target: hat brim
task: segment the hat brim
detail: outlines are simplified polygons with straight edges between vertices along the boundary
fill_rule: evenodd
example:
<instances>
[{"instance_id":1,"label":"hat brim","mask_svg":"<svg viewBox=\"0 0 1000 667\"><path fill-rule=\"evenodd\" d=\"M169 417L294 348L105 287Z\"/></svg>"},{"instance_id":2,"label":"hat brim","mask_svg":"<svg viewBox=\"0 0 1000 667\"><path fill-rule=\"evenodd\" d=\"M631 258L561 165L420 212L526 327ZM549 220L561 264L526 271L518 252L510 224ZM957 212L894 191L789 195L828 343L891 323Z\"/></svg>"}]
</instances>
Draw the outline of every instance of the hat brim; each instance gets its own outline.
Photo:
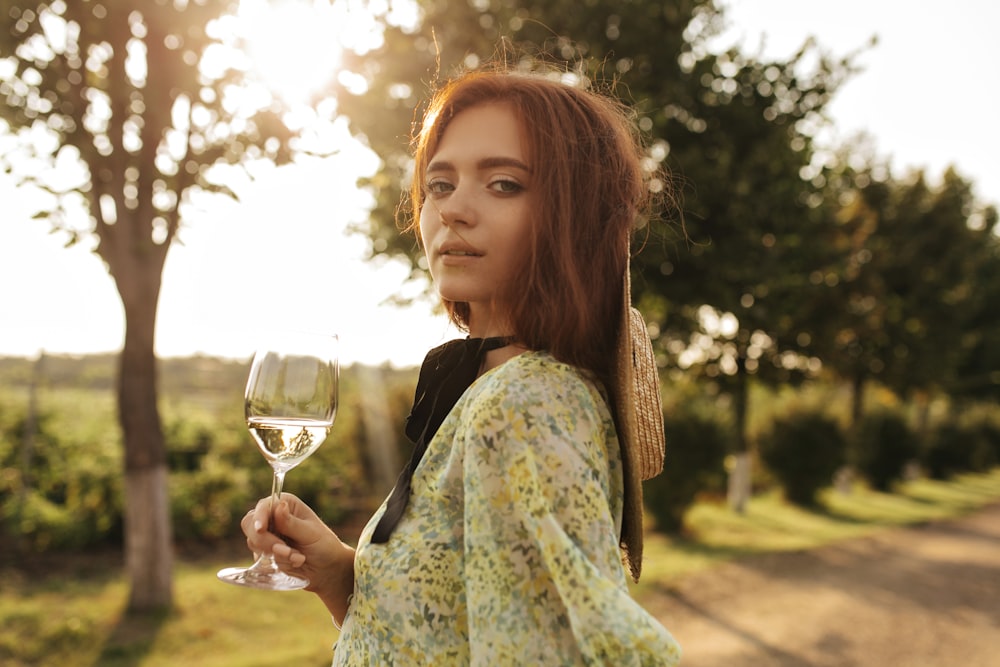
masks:
<instances>
[{"instance_id":1,"label":"hat brim","mask_svg":"<svg viewBox=\"0 0 1000 667\"><path fill-rule=\"evenodd\" d=\"M624 561L634 581L638 581L641 572L643 545L643 505L642 482L659 474L663 467L665 445L659 376L651 341L643 317L631 304L629 269L626 265L623 288L623 303L613 377L612 391L623 465L624 495L621 538L620 542Z\"/></svg>"}]
</instances>

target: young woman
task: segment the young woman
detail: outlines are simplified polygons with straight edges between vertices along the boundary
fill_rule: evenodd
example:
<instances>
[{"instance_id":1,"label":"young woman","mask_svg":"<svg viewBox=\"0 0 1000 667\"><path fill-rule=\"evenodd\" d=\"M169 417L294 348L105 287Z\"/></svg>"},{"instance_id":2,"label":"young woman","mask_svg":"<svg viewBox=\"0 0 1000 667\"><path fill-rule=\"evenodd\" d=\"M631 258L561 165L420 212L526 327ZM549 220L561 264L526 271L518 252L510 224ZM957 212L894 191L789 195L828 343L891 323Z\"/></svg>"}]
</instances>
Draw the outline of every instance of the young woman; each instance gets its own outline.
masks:
<instances>
[{"instance_id":1,"label":"young woman","mask_svg":"<svg viewBox=\"0 0 1000 667\"><path fill-rule=\"evenodd\" d=\"M273 516L279 537L267 531L268 500L264 498L242 523L252 551L272 551L283 570L306 577L342 628L334 656L334 665L676 665L681 651L670 634L628 596L626 569L637 579L641 562L641 479L657 474L662 464L662 431L658 386L644 325L628 302L629 239L647 204L650 188L629 118L614 100L543 76L504 72L475 72L448 83L433 98L415 142L415 175L411 195L413 218L436 287L453 321L470 335L432 350L422 366L407 431L417 448L389 498L367 525L355 550L346 545L300 500L286 493Z\"/></svg>"}]
</instances>

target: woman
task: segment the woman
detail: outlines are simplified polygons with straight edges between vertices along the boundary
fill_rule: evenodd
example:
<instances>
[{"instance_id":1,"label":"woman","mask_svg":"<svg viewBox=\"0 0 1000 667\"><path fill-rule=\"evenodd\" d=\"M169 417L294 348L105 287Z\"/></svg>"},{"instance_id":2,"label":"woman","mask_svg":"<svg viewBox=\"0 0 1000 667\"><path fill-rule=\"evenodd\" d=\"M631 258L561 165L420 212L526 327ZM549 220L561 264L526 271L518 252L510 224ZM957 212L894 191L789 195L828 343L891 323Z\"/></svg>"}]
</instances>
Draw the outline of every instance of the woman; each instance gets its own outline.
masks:
<instances>
[{"instance_id":1,"label":"woman","mask_svg":"<svg viewBox=\"0 0 1000 667\"><path fill-rule=\"evenodd\" d=\"M433 98L416 141L412 213L434 283L452 320L470 336L432 350L422 367L407 431L417 448L389 498L363 531L356 551L345 544L301 501L286 493L273 515L279 538L267 531L268 501L264 498L242 523L252 551L272 550L281 569L307 577L342 629L334 654L334 665L594 664L675 665L680 649L667 631L628 596L625 564L636 579L641 565L641 479L658 473L662 462L662 432L655 367L635 368L652 360L642 320L628 305L629 238L651 192L631 123L615 101L542 76L503 72L475 72L448 83Z\"/></svg>"}]
</instances>

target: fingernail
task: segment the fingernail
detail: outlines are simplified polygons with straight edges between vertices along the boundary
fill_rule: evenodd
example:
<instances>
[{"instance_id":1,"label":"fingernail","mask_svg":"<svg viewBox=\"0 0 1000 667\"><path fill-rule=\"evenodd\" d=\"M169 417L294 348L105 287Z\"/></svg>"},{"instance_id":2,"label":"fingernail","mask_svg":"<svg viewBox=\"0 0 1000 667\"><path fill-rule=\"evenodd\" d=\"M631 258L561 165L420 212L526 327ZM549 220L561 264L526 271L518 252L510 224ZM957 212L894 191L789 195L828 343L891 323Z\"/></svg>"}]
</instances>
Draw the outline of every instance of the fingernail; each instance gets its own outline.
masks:
<instances>
[{"instance_id":1,"label":"fingernail","mask_svg":"<svg viewBox=\"0 0 1000 667\"><path fill-rule=\"evenodd\" d=\"M304 564L306 559L304 555L300 553L295 553L291 555L289 560L294 567L299 567Z\"/></svg>"},{"instance_id":2,"label":"fingernail","mask_svg":"<svg viewBox=\"0 0 1000 667\"><path fill-rule=\"evenodd\" d=\"M287 557L291 552L291 548L284 544L276 543L272 549L272 553L277 556L283 557Z\"/></svg>"},{"instance_id":3,"label":"fingernail","mask_svg":"<svg viewBox=\"0 0 1000 667\"><path fill-rule=\"evenodd\" d=\"M254 524L254 529L257 533L262 531L262 525L261 521L255 519Z\"/></svg>"}]
</instances>

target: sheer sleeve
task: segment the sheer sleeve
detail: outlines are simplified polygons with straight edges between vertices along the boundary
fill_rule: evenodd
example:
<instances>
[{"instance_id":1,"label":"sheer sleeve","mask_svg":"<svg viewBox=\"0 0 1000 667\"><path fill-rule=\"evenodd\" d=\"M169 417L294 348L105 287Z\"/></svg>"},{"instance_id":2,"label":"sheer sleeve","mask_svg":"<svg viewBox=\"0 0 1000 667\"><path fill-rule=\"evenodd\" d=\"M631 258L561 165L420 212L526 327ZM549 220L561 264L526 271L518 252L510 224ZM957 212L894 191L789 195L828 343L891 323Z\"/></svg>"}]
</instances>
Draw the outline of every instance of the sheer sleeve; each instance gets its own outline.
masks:
<instances>
[{"instance_id":1,"label":"sheer sleeve","mask_svg":"<svg viewBox=\"0 0 1000 667\"><path fill-rule=\"evenodd\" d=\"M599 392L572 367L549 364L545 372L519 378L495 378L497 389L480 393L458 435L464 443L464 576L466 580L471 665L526 664L569 665L589 664L638 665L676 665L680 648L666 629L630 598L618 546L621 505L621 476L618 446L609 412Z\"/></svg>"}]
</instances>

